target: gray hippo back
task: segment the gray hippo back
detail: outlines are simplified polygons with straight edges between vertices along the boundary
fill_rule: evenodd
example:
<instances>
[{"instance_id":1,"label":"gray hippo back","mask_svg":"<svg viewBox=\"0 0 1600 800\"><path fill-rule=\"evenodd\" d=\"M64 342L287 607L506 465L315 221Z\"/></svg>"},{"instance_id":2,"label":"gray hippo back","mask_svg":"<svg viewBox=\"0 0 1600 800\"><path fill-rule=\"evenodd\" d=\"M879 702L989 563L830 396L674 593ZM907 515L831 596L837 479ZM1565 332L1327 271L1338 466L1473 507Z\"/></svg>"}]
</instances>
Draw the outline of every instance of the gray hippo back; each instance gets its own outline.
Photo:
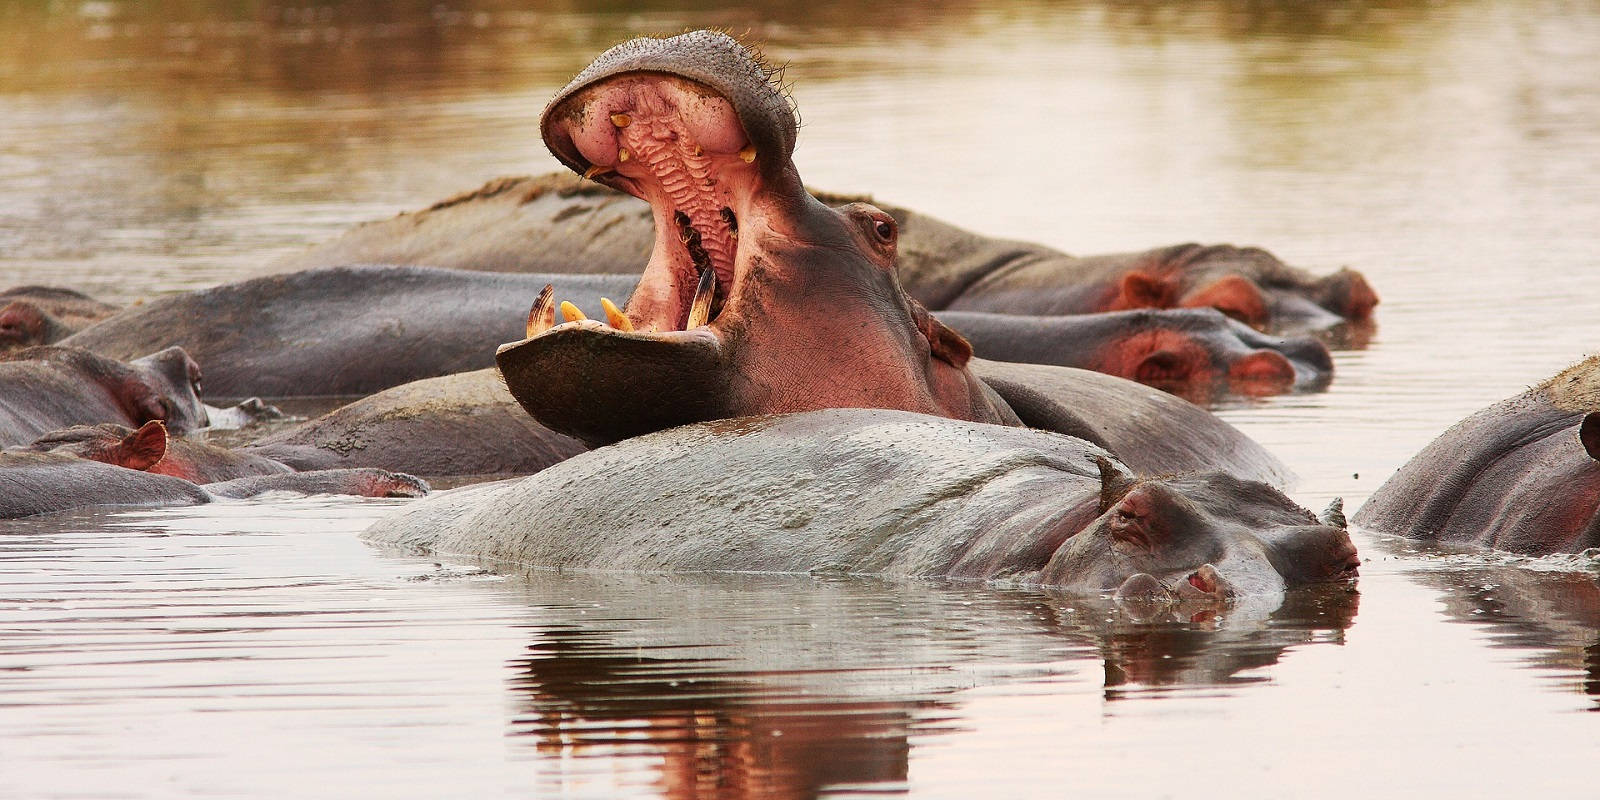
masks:
<instances>
[{"instance_id":1,"label":"gray hippo back","mask_svg":"<svg viewBox=\"0 0 1600 800\"><path fill-rule=\"evenodd\" d=\"M364 535L374 542L535 567L634 571L836 573L1015 581L1089 591L1111 590L1139 575L1136 587L1195 588L1207 593L1272 591L1288 583L1354 574L1353 550L1343 529L1326 526L1268 486L1215 473L1166 481L1136 479L1098 447L1063 435L886 410L840 409L702 423L640 437L578 456L530 478L447 493L379 522Z\"/></svg>"}]
</instances>

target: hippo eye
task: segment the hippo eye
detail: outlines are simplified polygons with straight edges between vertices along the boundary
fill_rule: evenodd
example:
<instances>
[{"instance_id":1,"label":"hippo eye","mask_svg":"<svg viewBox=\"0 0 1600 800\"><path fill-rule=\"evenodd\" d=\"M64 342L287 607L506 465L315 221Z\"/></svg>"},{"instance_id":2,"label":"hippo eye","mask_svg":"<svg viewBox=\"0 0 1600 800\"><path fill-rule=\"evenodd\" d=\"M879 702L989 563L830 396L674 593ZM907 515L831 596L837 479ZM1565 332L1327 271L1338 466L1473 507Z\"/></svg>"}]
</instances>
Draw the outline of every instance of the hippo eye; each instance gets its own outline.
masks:
<instances>
[{"instance_id":1,"label":"hippo eye","mask_svg":"<svg viewBox=\"0 0 1600 800\"><path fill-rule=\"evenodd\" d=\"M875 235L881 242L888 243L893 241L895 234L895 226L892 220L884 219L877 219L873 226L873 231Z\"/></svg>"}]
</instances>

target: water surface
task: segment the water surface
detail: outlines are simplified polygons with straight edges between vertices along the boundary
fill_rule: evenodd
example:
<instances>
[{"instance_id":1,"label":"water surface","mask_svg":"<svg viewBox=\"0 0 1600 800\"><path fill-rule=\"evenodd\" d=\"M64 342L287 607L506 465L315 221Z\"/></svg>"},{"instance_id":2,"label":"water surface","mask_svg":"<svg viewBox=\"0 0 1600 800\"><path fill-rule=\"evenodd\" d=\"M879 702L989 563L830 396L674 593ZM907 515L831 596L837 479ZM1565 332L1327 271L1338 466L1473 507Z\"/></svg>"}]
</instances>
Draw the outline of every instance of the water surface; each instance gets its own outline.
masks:
<instances>
[{"instance_id":1,"label":"water surface","mask_svg":"<svg viewBox=\"0 0 1600 800\"><path fill-rule=\"evenodd\" d=\"M986 233L1038 240L1075 253L1139 249L1184 240L1257 244L1309 269L1360 268L1384 298L1370 347L1341 353L1329 392L1238 404L1221 412L1298 471L1295 497L1314 507L1343 494L1352 510L1397 466L1450 423L1583 357L1598 339L1600 282L1600 8L1591 2L1131 3L759 4L738 8L587 3L533 11L506 3L165 4L0 2L0 283L66 283L119 301L235 280L358 222L421 207L497 176L555 169L535 134L543 101L601 49L633 34L721 24L760 40L791 81L804 121L796 163L813 186L871 193ZM309 500L0 523L0 795L13 797L334 796L805 797L831 795L1152 797L1226 790L1233 794L1482 796L1491 785L1534 795L1590 790L1600 682L1600 568L1585 558L1521 559L1440 551L1357 533L1366 562L1357 592L1324 592L1214 618L1140 621L1094 600L978 587L783 578L711 579L537 574L505 577L366 547L354 535L389 503Z\"/></svg>"}]
</instances>

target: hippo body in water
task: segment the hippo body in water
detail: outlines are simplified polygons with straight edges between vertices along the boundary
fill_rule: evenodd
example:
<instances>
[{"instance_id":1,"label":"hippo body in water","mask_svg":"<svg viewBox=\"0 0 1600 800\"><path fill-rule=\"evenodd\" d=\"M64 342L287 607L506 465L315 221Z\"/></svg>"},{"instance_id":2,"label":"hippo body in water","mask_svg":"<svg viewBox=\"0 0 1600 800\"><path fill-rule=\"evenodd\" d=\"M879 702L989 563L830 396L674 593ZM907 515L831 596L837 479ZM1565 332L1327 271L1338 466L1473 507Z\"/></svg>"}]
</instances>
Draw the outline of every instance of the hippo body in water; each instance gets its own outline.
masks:
<instances>
[{"instance_id":1,"label":"hippo body in water","mask_svg":"<svg viewBox=\"0 0 1600 800\"><path fill-rule=\"evenodd\" d=\"M0 292L0 353L31 346L52 344L95 322L110 316L118 310L117 306L102 302L74 290L56 287L30 285L14 287Z\"/></svg>"},{"instance_id":2,"label":"hippo body in water","mask_svg":"<svg viewBox=\"0 0 1600 800\"><path fill-rule=\"evenodd\" d=\"M885 410L839 409L808 413L709 422L644 436L576 457L530 478L456 490L404 509L363 534L375 542L534 567L671 572L786 572L1002 580L1089 592L1116 591L1141 596L1260 594L1315 581L1350 577L1356 572L1355 552L1343 528L1324 524L1268 486L1215 472L1157 479L1137 479L1100 448L1069 436Z\"/></svg>"},{"instance_id":3,"label":"hippo body in water","mask_svg":"<svg viewBox=\"0 0 1600 800\"><path fill-rule=\"evenodd\" d=\"M616 276L499 274L413 267L349 266L267 277L154 299L103 321L62 342L118 359L173 345L183 346L206 370L208 393L218 397L363 395L411 381L491 366L496 344L521 337L530 298L550 281L588 307L599 308L601 295L625 301L635 280Z\"/></svg>"},{"instance_id":4,"label":"hippo body in water","mask_svg":"<svg viewBox=\"0 0 1600 800\"><path fill-rule=\"evenodd\" d=\"M25 444L50 431L75 425L114 422L134 428L157 419L175 434L185 434L205 426L209 419L199 396L201 377L199 366L181 348L171 347L126 363L72 347L45 346L19 350L0 363L0 447Z\"/></svg>"},{"instance_id":5,"label":"hippo body in water","mask_svg":"<svg viewBox=\"0 0 1600 800\"><path fill-rule=\"evenodd\" d=\"M1039 315L1075 314L1143 308L1214 307L1257 328L1280 335L1367 327L1378 298L1360 273L1346 269L1322 277L1286 264L1260 248L1185 244L1134 252L1078 257L1039 244L985 237L915 211L866 196L813 191L818 200L834 206L869 201L895 219L899 229L897 269L907 293L927 308ZM636 273L652 250L651 209L643 202L603 186L557 174L500 178L425 209L357 227L340 238L273 263L273 270L304 269L346 263L395 263L510 272Z\"/></svg>"},{"instance_id":6,"label":"hippo body in water","mask_svg":"<svg viewBox=\"0 0 1600 800\"><path fill-rule=\"evenodd\" d=\"M1366 529L1414 538L1476 545L1533 555L1578 551L1600 546L1600 382L1600 358L1587 359L1523 393L1475 413L1444 432L1379 487L1352 520Z\"/></svg>"},{"instance_id":7,"label":"hippo body in water","mask_svg":"<svg viewBox=\"0 0 1600 800\"><path fill-rule=\"evenodd\" d=\"M375 469L346 469L298 472L263 458L237 455L198 443L169 437L160 421L152 421L133 431L112 426L82 426L51 433L28 447L13 447L0 452L0 519L11 519L86 507L123 506L147 507L201 504L221 498L244 499L275 491L308 494L344 494L378 497L415 497L427 494L428 484L412 476Z\"/></svg>"}]
</instances>

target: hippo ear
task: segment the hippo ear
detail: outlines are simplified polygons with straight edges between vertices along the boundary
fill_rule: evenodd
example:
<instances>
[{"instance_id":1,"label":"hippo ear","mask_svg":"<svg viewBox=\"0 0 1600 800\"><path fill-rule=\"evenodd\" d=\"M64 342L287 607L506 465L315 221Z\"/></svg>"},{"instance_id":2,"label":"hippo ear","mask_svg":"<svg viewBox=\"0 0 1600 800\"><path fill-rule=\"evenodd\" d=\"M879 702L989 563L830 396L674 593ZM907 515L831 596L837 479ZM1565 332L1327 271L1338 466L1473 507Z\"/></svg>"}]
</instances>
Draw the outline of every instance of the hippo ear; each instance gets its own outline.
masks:
<instances>
[{"instance_id":1,"label":"hippo ear","mask_svg":"<svg viewBox=\"0 0 1600 800\"><path fill-rule=\"evenodd\" d=\"M1335 497L1318 518L1324 525L1344 529L1349 525L1343 511L1343 497Z\"/></svg>"},{"instance_id":2,"label":"hippo ear","mask_svg":"<svg viewBox=\"0 0 1600 800\"><path fill-rule=\"evenodd\" d=\"M957 332L945 326L932 315L917 301L908 297L912 310L913 316L919 330L928 341L931 355L944 361L959 369L964 368L973 356L973 351L969 342Z\"/></svg>"},{"instance_id":3,"label":"hippo ear","mask_svg":"<svg viewBox=\"0 0 1600 800\"><path fill-rule=\"evenodd\" d=\"M1117 293L1107 310L1125 310L1143 308L1166 308L1172 306L1172 300L1170 288L1158 278L1140 270L1133 270L1123 275L1118 285Z\"/></svg>"},{"instance_id":4,"label":"hippo ear","mask_svg":"<svg viewBox=\"0 0 1600 800\"><path fill-rule=\"evenodd\" d=\"M1227 275L1184 297L1181 303L1182 307L1212 307L1231 317L1256 328L1264 327L1269 320L1269 311L1265 296L1255 283L1241 275Z\"/></svg>"},{"instance_id":5,"label":"hippo ear","mask_svg":"<svg viewBox=\"0 0 1600 800\"><path fill-rule=\"evenodd\" d=\"M1137 479L1125 468L1105 456L1097 456L1095 460L1100 474L1101 488L1098 514L1103 514L1123 498L1137 484Z\"/></svg>"},{"instance_id":6,"label":"hippo ear","mask_svg":"<svg viewBox=\"0 0 1600 800\"><path fill-rule=\"evenodd\" d=\"M127 468L143 471L147 470L159 463L165 455L167 447L167 434L164 424L157 420L151 420L124 438L108 452L108 462Z\"/></svg>"},{"instance_id":7,"label":"hippo ear","mask_svg":"<svg viewBox=\"0 0 1600 800\"><path fill-rule=\"evenodd\" d=\"M1600 461L1600 412L1590 412L1584 416L1579 427L1579 438L1585 450L1592 459Z\"/></svg>"}]
</instances>

